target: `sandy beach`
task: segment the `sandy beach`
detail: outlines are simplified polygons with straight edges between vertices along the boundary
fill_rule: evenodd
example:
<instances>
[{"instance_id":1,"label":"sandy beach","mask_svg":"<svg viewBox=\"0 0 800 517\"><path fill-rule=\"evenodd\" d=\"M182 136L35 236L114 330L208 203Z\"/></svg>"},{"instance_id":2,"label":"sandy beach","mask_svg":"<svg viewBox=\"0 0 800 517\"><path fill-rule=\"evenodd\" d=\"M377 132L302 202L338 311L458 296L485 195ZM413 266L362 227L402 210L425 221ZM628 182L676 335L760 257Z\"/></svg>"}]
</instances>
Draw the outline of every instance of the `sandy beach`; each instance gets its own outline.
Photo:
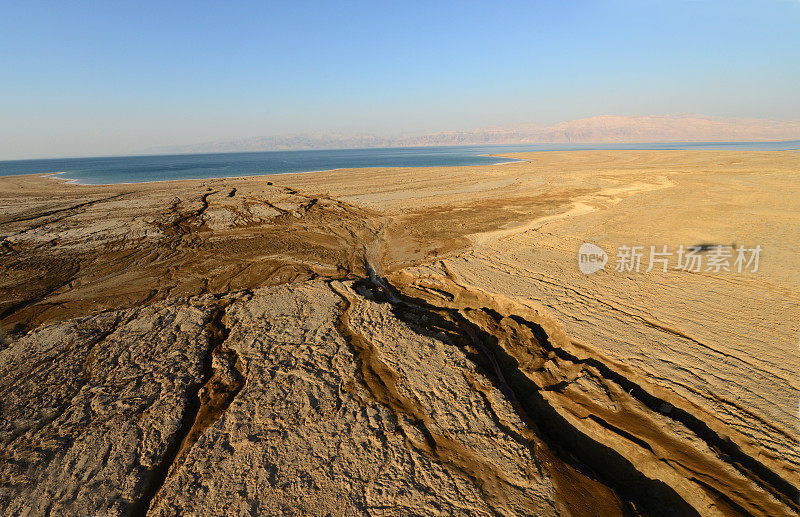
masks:
<instances>
[{"instance_id":1,"label":"sandy beach","mask_svg":"<svg viewBox=\"0 0 800 517\"><path fill-rule=\"evenodd\" d=\"M137 514L238 513L509 515L796 515L800 510L800 286L796 246L800 224L800 151L566 151L506 154L521 161L492 166L339 170L315 173L99 186L71 184L42 175L0 177L0 387L2 391L0 512ZM578 249L588 242L608 253L605 268L588 275L580 271ZM682 268L677 250L697 249L699 268ZM635 246L642 254L638 267L624 254ZM652 269L651 249L670 253ZM750 250L747 263L736 264L737 249Z\"/></svg>"}]
</instances>

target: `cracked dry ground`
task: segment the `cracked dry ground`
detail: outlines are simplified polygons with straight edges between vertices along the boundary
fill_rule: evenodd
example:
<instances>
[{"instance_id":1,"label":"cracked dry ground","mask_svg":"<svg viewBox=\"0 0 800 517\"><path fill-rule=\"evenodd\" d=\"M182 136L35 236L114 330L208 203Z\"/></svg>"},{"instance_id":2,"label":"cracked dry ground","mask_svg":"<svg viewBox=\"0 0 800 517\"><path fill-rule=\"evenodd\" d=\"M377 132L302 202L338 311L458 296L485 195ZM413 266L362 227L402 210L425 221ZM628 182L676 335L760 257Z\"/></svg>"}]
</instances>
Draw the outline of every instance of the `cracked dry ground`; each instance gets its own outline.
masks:
<instances>
[{"instance_id":1,"label":"cracked dry ground","mask_svg":"<svg viewBox=\"0 0 800 517\"><path fill-rule=\"evenodd\" d=\"M750 421L682 391L639 366L638 356L626 363L617 349L592 346L563 306L536 297L560 296L544 287L513 298L496 294L500 276L525 270L510 238L487 273L492 244L471 246L466 235L499 232L570 208L571 200L609 202L608 185L552 186L525 185L526 163L502 168L435 171L438 177L415 184L394 170L384 174L382 197L366 191L359 200L342 196L328 175L331 188L314 187L312 175L269 179L257 178L96 187L65 185L34 177L6 178L2 188L0 313L6 336L0 355L0 443L0 512L4 515L233 515L792 515L798 512L797 435L778 422L751 424L760 411L749 408ZM399 190L421 193L413 210L397 208ZM443 192L454 180L446 174L458 174L464 192ZM479 192L468 176L475 171L488 186ZM429 237L417 222L422 215L433 221ZM425 196L450 205L426 207Z\"/></svg>"}]
</instances>

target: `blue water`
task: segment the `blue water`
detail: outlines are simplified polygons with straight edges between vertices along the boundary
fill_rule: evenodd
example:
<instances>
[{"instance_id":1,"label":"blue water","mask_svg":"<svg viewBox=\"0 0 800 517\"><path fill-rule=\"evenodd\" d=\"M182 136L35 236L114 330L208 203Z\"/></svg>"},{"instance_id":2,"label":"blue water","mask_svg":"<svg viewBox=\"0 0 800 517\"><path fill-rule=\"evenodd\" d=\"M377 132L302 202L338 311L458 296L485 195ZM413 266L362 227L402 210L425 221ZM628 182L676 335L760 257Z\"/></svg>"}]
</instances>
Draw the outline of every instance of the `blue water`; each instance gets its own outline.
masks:
<instances>
[{"instance_id":1,"label":"blue water","mask_svg":"<svg viewBox=\"0 0 800 517\"><path fill-rule=\"evenodd\" d=\"M131 183L185 179L200 179L370 167L420 167L486 165L514 161L510 159L484 156L488 154L528 151L634 149L665 150L675 149L720 150L800 150L800 141L785 142L656 143L644 144L546 144L388 148L230 153L56 159L0 161L0 176L18 174L62 173L58 177L84 184L100 184Z\"/></svg>"}]
</instances>

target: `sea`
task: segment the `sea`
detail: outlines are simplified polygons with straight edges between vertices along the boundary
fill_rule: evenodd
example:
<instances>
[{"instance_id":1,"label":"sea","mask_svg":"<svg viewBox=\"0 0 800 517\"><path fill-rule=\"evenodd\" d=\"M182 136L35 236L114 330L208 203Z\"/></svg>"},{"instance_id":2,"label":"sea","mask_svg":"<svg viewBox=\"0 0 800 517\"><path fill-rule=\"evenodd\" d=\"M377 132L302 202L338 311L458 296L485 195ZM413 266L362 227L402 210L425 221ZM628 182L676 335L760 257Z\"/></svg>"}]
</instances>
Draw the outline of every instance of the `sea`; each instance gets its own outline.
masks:
<instances>
[{"instance_id":1,"label":"sea","mask_svg":"<svg viewBox=\"0 0 800 517\"><path fill-rule=\"evenodd\" d=\"M800 149L800 140L779 142L648 143L642 144L545 144L419 147L249 152L196 154L151 155L0 161L0 176L23 174L57 174L58 178L81 184L112 184L178 180L183 179L201 179L306 172L360 168L463 166L501 164L517 160L487 155L515 152L586 150L757 150L767 151Z\"/></svg>"}]
</instances>

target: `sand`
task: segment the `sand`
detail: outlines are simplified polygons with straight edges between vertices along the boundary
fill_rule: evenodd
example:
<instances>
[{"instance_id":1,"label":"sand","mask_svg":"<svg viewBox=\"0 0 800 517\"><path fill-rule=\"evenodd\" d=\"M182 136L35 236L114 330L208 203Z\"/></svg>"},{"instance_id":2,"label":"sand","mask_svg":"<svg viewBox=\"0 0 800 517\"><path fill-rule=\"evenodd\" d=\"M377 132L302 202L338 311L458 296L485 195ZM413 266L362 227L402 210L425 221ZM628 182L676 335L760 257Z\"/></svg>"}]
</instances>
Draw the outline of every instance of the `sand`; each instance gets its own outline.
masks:
<instances>
[{"instance_id":1,"label":"sand","mask_svg":"<svg viewBox=\"0 0 800 517\"><path fill-rule=\"evenodd\" d=\"M495 166L356 170L229 179L108 186L81 186L39 176L0 177L0 323L7 339L0 356L4 419L3 440L10 459L2 473L0 505L8 511L36 510L219 514L236 504L242 512L369 513L513 514L743 514L790 515L800 510L798 309L800 277L795 250L800 222L800 153L736 151L581 151L512 154L523 161ZM706 264L714 246L762 248L758 271L646 271L615 271L617 249L623 245L676 249L703 244ZM151 336L150 375L132 370L116 383L86 367L89 356L107 373L124 363L120 350L138 332ZM578 270L578 249L585 241L602 247L610 257L605 269L587 276ZM88 453L104 433L129 437L100 459ZM160 379L146 404L131 398L146 378ZM174 359L175 338L184 341L186 372ZM166 320L186 321L175 335ZM55 385L72 386L67 394L53 395ZM66 482L64 468L83 464ZM393 287L369 276L371 267ZM136 420L139 432L123 433ZM43 442L50 453L36 456Z\"/></svg>"}]
</instances>

